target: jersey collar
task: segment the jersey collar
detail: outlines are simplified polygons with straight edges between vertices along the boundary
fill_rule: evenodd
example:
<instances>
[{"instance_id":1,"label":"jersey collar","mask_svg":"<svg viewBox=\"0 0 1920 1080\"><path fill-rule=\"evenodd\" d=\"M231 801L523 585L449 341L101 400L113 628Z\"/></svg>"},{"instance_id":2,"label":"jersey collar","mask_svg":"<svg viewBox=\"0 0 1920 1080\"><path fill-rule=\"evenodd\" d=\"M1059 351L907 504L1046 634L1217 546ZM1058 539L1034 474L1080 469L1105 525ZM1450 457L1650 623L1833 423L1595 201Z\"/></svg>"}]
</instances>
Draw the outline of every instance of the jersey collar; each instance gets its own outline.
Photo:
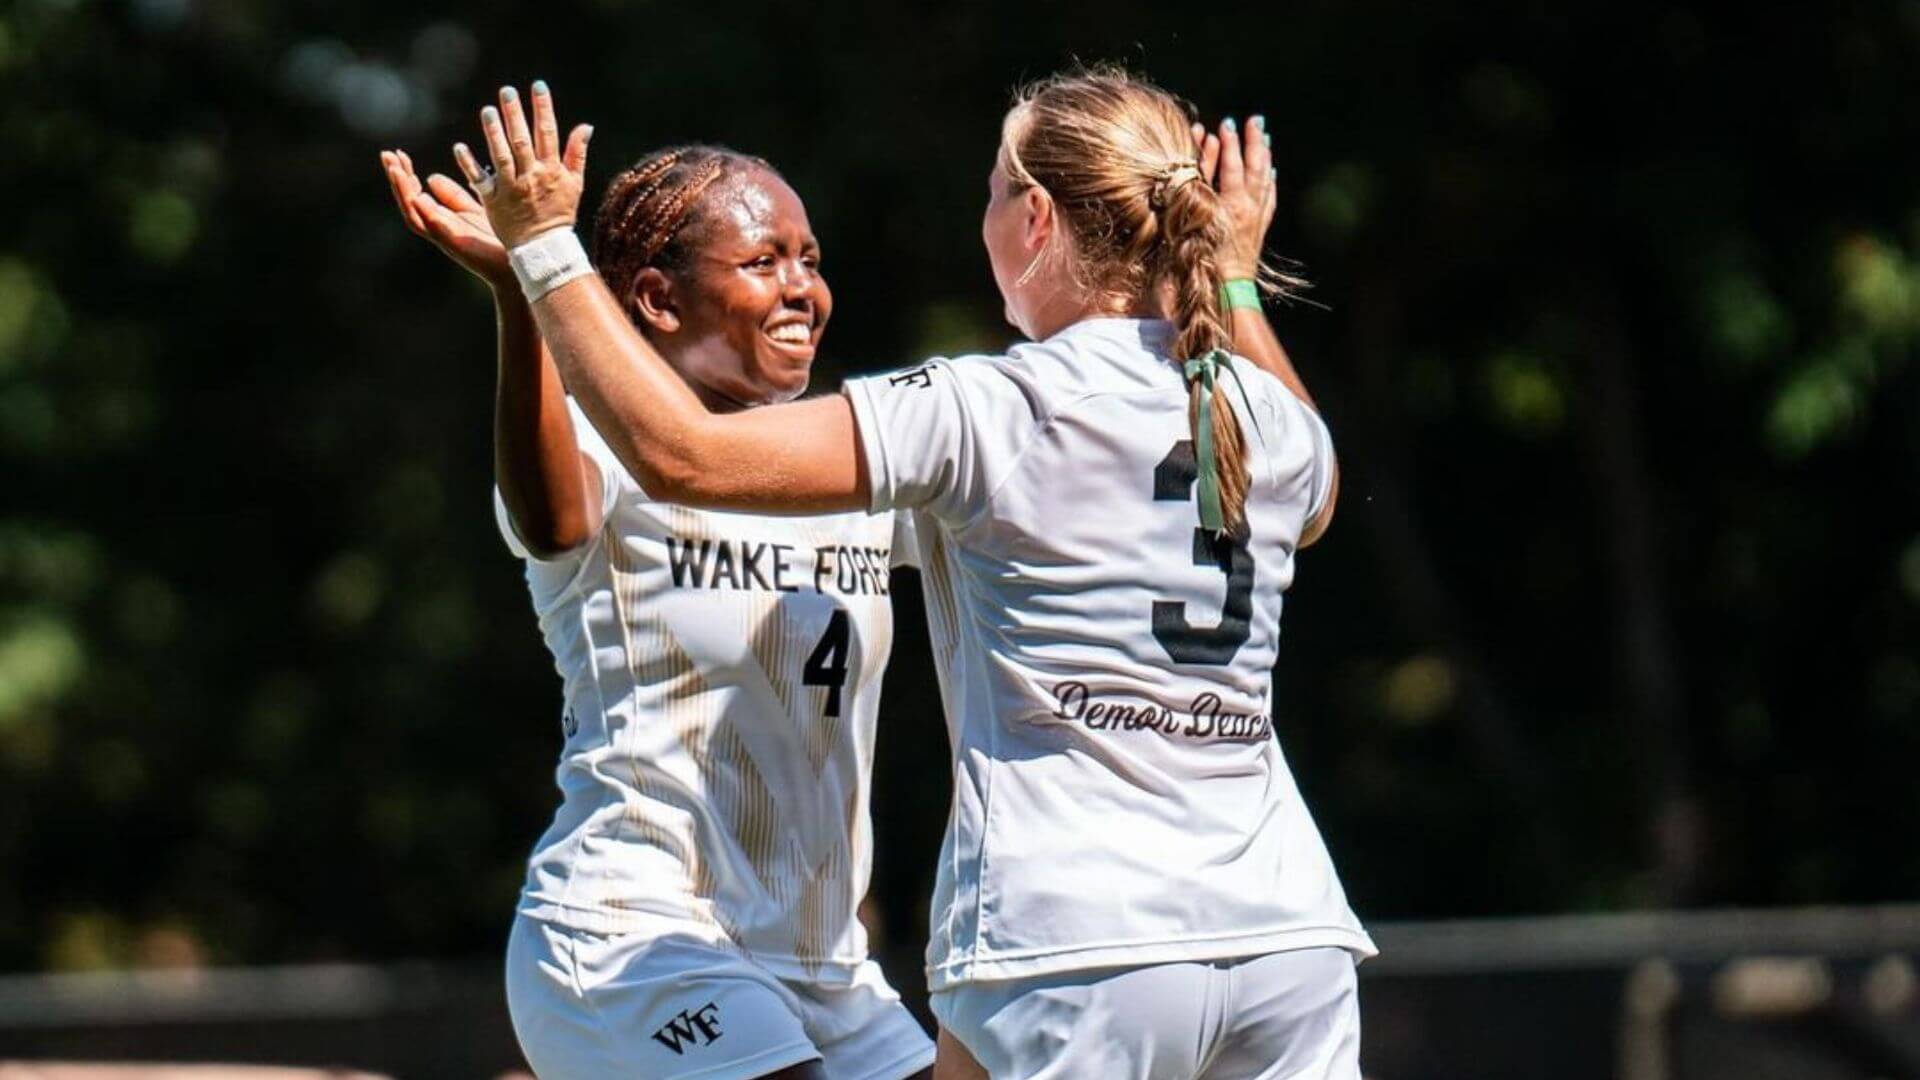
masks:
<instances>
[{"instance_id":1,"label":"jersey collar","mask_svg":"<svg viewBox=\"0 0 1920 1080\"><path fill-rule=\"evenodd\" d=\"M1102 316L1083 319L1064 328L1045 341L1051 343L1096 339L1139 348L1160 356L1168 355L1174 336L1173 324L1166 319Z\"/></svg>"}]
</instances>

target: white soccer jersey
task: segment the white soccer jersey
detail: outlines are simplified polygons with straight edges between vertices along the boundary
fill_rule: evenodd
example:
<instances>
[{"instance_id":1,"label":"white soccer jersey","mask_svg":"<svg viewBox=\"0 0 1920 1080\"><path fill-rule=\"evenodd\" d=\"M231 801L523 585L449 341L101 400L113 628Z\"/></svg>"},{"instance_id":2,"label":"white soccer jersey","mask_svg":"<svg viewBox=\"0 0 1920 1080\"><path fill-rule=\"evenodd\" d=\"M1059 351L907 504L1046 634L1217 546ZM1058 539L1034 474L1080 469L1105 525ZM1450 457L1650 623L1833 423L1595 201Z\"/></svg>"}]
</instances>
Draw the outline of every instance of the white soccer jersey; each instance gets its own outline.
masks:
<instances>
[{"instance_id":1,"label":"white soccer jersey","mask_svg":"<svg viewBox=\"0 0 1920 1080\"><path fill-rule=\"evenodd\" d=\"M598 465L604 493L604 528L585 548L554 561L527 560L527 579L544 637L564 683L564 745L556 778L564 801L531 858L520 910L533 917L590 932L678 934L742 947L776 976L829 983L851 979L868 955L864 931L854 914L870 873L869 785L877 701L893 632L887 576L895 530L893 514L784 517L701 511L655 502L631 479L576 406L572 415L582 450ZM515 554L527 557L496 494L498 524Z\"/></svg>"},{"instance_id":2,"label":"white soccer jersey","mask_svg":"<svg viewBox=\"0 0 1920 1080\"><path fill-rule=\"evenodd\" d=\"M1099 967L1224 958L1326 944L1372 955L1276 741L1271 714L1282 591L1291 583L1297 538L1329 493L1332 453L1325 426L1275 378L1237 359L1252 414L1224 374L1250 448L1249 540L1217 544L1198 528L1187 386L1169 359L1173 327L1159 320L1092 319L1001 356L944 360L847 384L871 479L873 508L917 511L920 564L955 761L955 799L938 869L928 961L930 987Z\"/></svg>"}]
</instances>

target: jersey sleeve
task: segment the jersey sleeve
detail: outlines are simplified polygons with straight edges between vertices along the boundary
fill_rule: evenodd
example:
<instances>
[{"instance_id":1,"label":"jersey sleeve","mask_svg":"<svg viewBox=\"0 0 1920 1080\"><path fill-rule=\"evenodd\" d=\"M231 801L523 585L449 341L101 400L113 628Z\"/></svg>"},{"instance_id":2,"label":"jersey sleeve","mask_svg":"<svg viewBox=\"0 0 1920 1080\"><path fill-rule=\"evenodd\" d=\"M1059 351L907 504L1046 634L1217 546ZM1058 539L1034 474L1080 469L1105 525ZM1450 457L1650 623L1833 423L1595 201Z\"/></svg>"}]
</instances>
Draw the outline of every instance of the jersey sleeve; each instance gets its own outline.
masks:
<instances>
[{"instance_id":1,"label":"jersey sleeve","mask_svg":"<svg viewBox=\"0 0 1920 1080\"><path fill-rule=\"evenodd\" d=\"M590 465L598 471L601 489L601 520L605 519L611 512L619 496L620 486L626 474L610 449L575 401L570 396L567 401L579 449ZM530 553L518 535L497 483L492 492L497 527L509 551L523 560L541 561ZM564 553L554 561L565 561L578 555L579 551Z\"/></svg>"},{"instance_id":2,"label":"jersey sleeve","mask_svg":"<svg viewBox=\"0 0 1920 1080\"><path fill-rule=\"evenodd\" d=\"M925 510L950 527L959 527L983 510L990 495L991 441L981 439L983 398L991 396L970 385L968 368L985 368L979 361L934 360L915 368L847 381L843 388L853 410L864 455L873 512Z\"/></svg>"},{"instance_id":3,"label":"jersey sleeve","mask_svg":"<svg viewBox=\"0 0 1920 1080\"><path fill-rule=\"evenodd\" d=\"M1282 445L1289 447L1290 455L1300 454L1305 462L1309 500L1305 520L1310 522L1322 512L1330 495L1336 458L1330 432L1319 413L1281 385L1272 391L1278 420L1282 428Z\"/></svg>"},{"instance_id":4,"label":"jersey sleeve","mask_svg":"<svg viewBox=\"0 0 1920 1080\"><path fill-rule=\"evenodd\" d=\"M890 566L894 568L908 567L919 568L923 565L919 544L919 530L914 511L895 511Z\"/></svg>"}]
</instances>

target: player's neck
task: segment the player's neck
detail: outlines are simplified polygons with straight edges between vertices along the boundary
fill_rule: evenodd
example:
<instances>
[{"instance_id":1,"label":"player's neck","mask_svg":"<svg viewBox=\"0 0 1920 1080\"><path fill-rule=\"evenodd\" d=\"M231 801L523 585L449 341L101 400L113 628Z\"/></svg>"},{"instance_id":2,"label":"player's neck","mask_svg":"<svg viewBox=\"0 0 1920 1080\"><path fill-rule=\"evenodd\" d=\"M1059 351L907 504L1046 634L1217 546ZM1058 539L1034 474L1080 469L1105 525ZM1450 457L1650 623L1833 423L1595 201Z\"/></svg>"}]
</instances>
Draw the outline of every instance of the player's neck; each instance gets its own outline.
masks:
<instances>
[{"instance_id":1,"label":"player's neck","mask_svg":"<svg viewBox=\"0 0 1920 1080\"><path fill-rule=\"evenodd\" d=\"M1030 330L1033 340L1044 340L1077 323L1095 318L1167 318L1169 310L1162 297L1155 295L1137 298L1113 297L1090 297L1084 294L1072 296L1063 290L1036 307Z\"/></svg>"},{"instance_id":2,"label":"player's neck","mask_svg":"<svg viewBox=\"0 0 1920 1080\"><path fill-rule=\"evenodd\" d=\"M735 412L750 408L757 403L740 401L727 395L721 391L684 376L683 378L709 412L717 414Z\"/></svg>"},{"instance_id":3,"label":"player's neck","mask_svg":"<svg viewBox=\"0 0 1920 1080\"><path fill-rule=\"evenodd\" d=\"M668 356L668 363L686 386L691 389L708 411L716 414L737 412L766 402L742 400L696 376L678 357Z\"/></svg>"}]
</instances>

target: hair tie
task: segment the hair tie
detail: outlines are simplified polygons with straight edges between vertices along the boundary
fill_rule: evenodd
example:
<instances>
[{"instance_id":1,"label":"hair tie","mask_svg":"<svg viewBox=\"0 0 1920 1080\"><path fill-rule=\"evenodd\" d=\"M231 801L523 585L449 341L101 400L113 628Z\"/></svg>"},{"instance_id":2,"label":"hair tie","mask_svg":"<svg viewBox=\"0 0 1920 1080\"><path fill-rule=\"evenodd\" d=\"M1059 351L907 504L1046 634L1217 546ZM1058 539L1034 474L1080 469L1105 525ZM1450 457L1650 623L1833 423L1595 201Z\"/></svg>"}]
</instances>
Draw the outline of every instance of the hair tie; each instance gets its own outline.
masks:
<instances>
[{"instance_id":1,"label":"hair tie","mask_svg":"<svg viewBox=\"0 0 1920 1080\"><path fill-rule=\"evenodd\" d=\"M1219 370L1223 368L1234 379L1251 418L1254 414L1245 389L1226 349L1215 348L1202 356L1184 361L1183 372L1188 384L1199 382L1201 389L1196 420L1196 443L1197 491L1202 529L1218 534L1224 530L1218 463L1212 424L1213 394Z\"/></svg>"},{"instance_id":2,"label":"hair tie","mask_svg":"<svg viewBox=\"0 0 1920 1080\"><path fill-rule=\"evenodd\" d=\"M1181 162L1168 165L1158 176L1150 192L1149 200L1152 208L1156 210L1164 209L1170 196L1188 183L1201 177L1201 172L1196 162Z\"/></svg>"}]
</instances>

